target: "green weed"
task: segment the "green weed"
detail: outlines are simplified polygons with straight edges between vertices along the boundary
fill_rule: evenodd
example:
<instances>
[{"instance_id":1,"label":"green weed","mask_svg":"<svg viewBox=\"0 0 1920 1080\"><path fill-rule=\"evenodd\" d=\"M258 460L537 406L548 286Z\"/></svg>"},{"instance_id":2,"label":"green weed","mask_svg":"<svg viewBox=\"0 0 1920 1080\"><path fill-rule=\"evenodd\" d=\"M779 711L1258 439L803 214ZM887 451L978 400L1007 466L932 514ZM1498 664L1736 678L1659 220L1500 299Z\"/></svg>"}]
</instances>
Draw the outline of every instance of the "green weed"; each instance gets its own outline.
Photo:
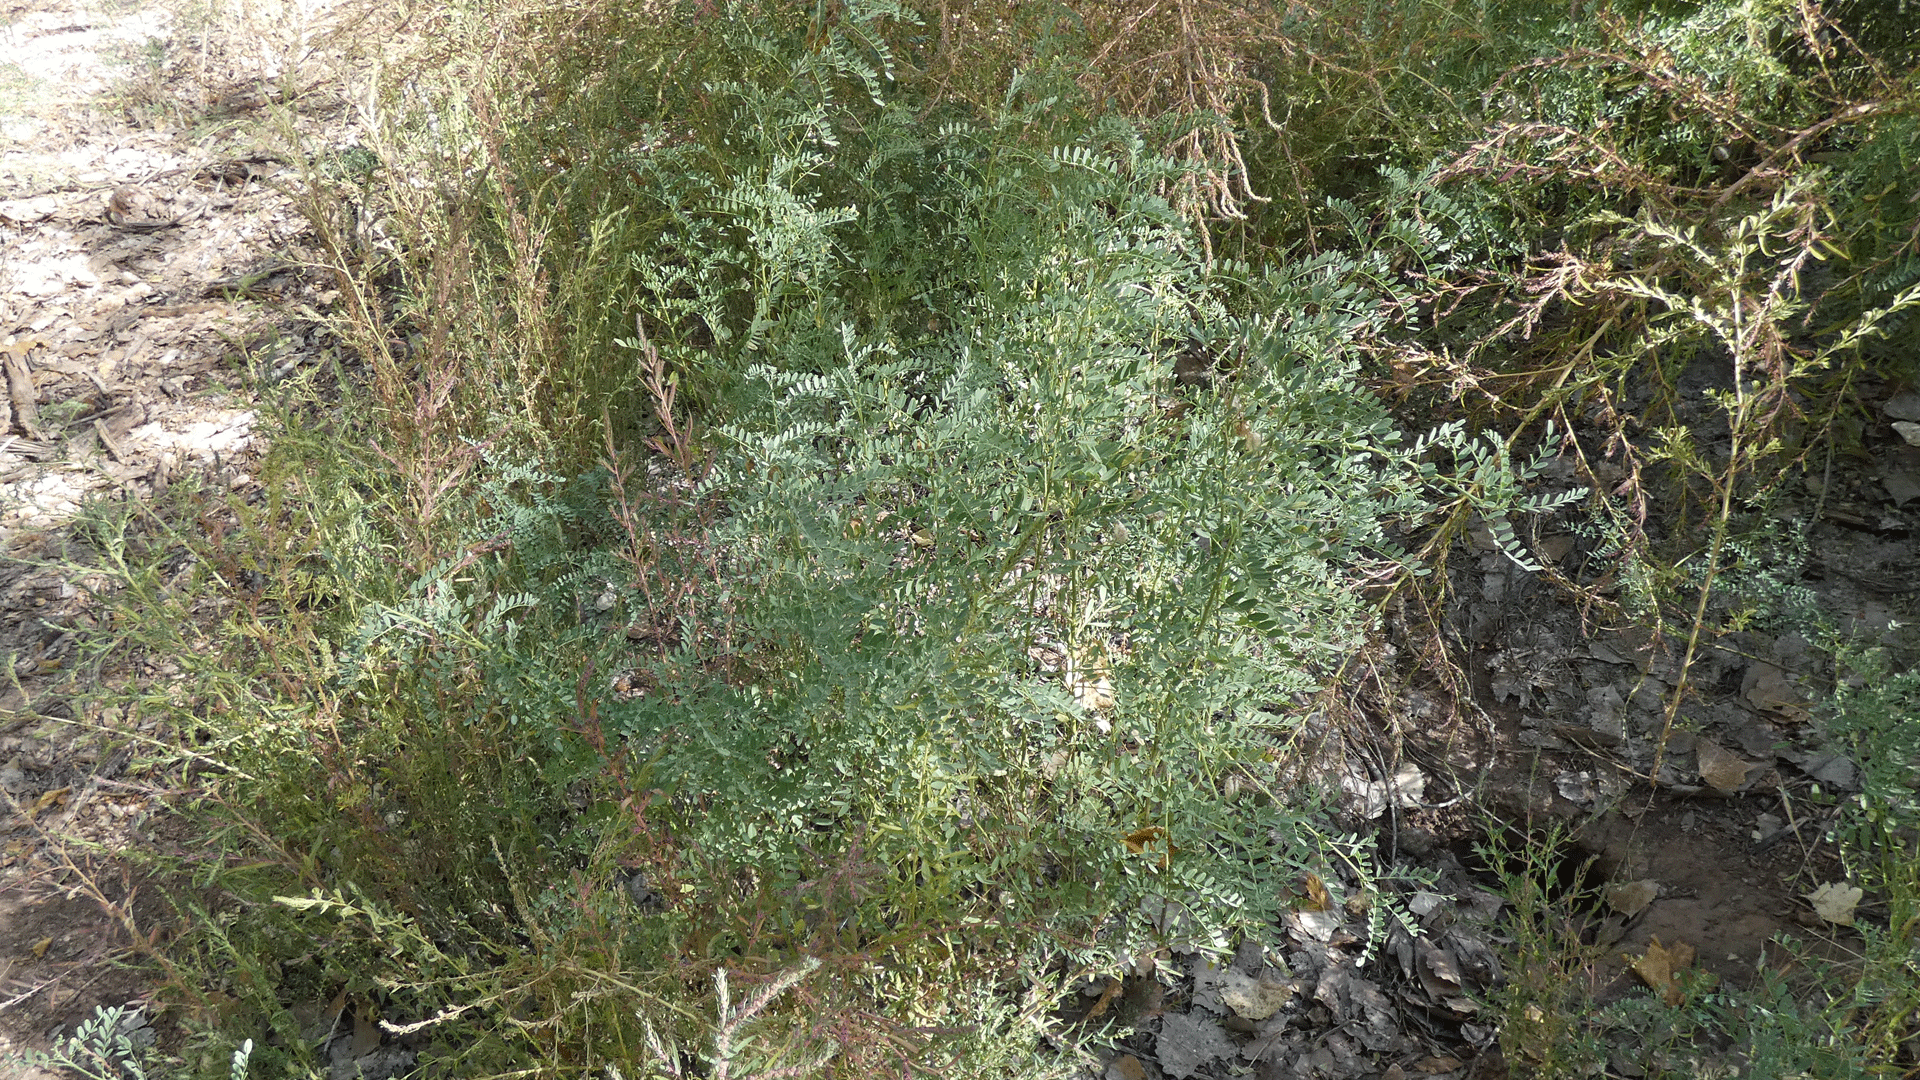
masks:
<instances>
[{"instance_id":1,"label":"green weed","mask_svg":"<svg viewBox=\"0 0 1920 1080\"><path fill-rule=\"evenodd\" d=\"M284 131L312 241L343 295L338 399L287 391L258 501L180 485L162 506L102 508L91 526L122 631L105 644L170 671L126 694L218 775L190 808L219 855L178 863L193 929L173 949L197 1023L253 1040L256 1072L295 1075L322 1067L301 1013L331 1007L452 1075L1069 1075L1085 1055L1052 1011L1073 979L1264 933L1297 873L1363 855L1284 782L1305 708L1366 638L1365 585L1416 583L1471 519L1527 567L1526 520L1583 497L1540 486L1548 459L1599 423L1630 480L1589 507L1638 574L1640 608L1706 642L1715 595L1761 578L1735 526L1781 462L1809 452L1792 429L1806 387L1840 396L1920 297L1901 269L1906 209L1868 191L1904 162L1908 93L1863 53L1822 54L1786 4L1598 14L1562 49L1560 5L1370 5L1228 33L1241 7L1209 3L1193 26L1129 25L1105 8L870 3L456 7L435 13L406 76L368 82L361 145L320 148ZM1864 1038L1841 1040L1834 997L1729 996L1703 983L1575 1022L1592 957L1535 879L1553 845L1514 852L1515 976L1500 1006L1508 1054L1555 1076L1632 1060L1650 1076L1740 1066L1717 1041L1748 1017L1764 1068L1850 1069L1909 1037L1913 883L1897 861L1875 864L1891 913L1857 1000ZM1908 834L1894 701L1843 697L1834 730L1874 763L1853 858ZM1444 378L1452 395L1429 434L1408 440L1363 384L1369 357L1409 391ZM1678 553L1645 530L1654 500L1707 516L1706 545ZM1816 128L1859 139L1858 159L1776 180ZM1674 383L1703 356L1734 370L1711 409L1686 411ZM1860 273L1812 298L1798 284L1837 243L1857 246ZM1206 77L1174 93L1119 60L1141 52ZM1737 177L1712 152L1738 128L1758 157ZM1292 112L1232 127L1278 91Z\"/></svg>"}]
</instances>

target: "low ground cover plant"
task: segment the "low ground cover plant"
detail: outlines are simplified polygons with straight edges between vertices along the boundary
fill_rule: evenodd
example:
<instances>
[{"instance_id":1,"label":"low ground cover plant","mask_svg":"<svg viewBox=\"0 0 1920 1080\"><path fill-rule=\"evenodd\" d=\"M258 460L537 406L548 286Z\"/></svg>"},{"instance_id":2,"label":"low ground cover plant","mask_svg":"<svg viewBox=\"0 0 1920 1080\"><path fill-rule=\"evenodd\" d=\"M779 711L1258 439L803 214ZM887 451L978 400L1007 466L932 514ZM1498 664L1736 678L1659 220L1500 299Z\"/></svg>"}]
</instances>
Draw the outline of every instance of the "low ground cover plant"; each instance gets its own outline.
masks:
<instances>
[{"instance_id":1,"label":"low ground cover plant","mask_svg":"<svg viewBox=\"0 0 1920 1080\"><path fill-rule=\"evenodd\" d=\"M1088 1060L1054 1006L1085 975L1149 974L1169 943L1225 951L1283 914L1295 883L1333 859L1366 866L1365 842L1330 830L1315 790L1283 783L1314 702L1366 640L1380 594L1412 594L1470 520L1536 567L1514 524L1582 498L1619 549L1629 588L1588 599L1668 625L1690 646L1716 631L1741 526L1785 463L1840 445L1824 429L1866 373L1896 379L1916 292L1910 209L1887 186L1913 158L1913 86L1885 61L1907 45L1884 20L1793 3L1571 10L1562 5L1377 5L1310 15L1196 3L1183 53L1153 46L1176 29L1099 8L873 3L460 8L435 13L437 74L375 84L365 146L312 154L304 205L344 297L339 398L286 389L263 502L182 488L153 513L102 511L92 528L128 612L145 612L123 646L188 659L191 680L144 696L224 772L200 809L229 858L194 866L179 964L227 973L212 991L184 986L213 1031L248 1031L257 1076L322 1068L300 1009L328 1001L453 1075L1069 1075ZM1910 1037L1913 880L1891 856L1912 830L1904 706L1875 690L1837 700L1833 733L1877 765L1848 849L1893 901L1858 1002L1865 1035L1829 1056L1852 1067ZM1532 484L1557 454L1623 460L1626 482L1597 493ZM1736 368L1716 412L1679 400L1678 373L1704 356ZM1171 96L1112 59L1141 53L1202 80ZM1296 122L1272 115L1276 91L1365 103ZM1428 423L1405 433L1385 403L1426 395ZM229 605L217 624L185 616L217 584ZM1803 1064L1816 1020L1775 1025ZM210 1034L206 1072L223 1073L238 1040ZM1708 529L1648 529L1651 507ZM1840 157L1818 170L1801 158L1818 139ZM1711 1001L1719 1025L1761 1004ZM1804 292L1837 250L1854 261Z\"/></svg>"}]
</instances>

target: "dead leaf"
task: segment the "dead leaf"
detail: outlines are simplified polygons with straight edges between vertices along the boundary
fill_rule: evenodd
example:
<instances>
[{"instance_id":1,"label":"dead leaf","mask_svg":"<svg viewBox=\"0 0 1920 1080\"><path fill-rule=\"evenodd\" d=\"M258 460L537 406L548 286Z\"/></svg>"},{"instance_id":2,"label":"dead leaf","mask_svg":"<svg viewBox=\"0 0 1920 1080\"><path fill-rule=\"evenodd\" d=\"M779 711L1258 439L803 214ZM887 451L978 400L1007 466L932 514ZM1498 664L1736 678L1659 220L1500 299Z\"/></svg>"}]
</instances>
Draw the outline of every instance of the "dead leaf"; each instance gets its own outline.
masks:
<instances>
[{"instance_id":1,"label":"dead leaf","mask_svg":"<svg viewBox=\"0 0 1920 1080\"><path fill-rule=\"evenodd\" d=\"M1609 907L1628 918L1636 916L1658 897L1659 883L1649 878L1636 881L1614 884L1606 890L1605 898Z\"/></svg>"},{"instance_id":2,"label":"dead leaf","mask_svg":"<svg viewBox=\"0 0 1920 1080\"><path fill-rule=\"evenodd\" d=\"M370 1005L355 1008L353 1035L349 1047L349 1054L356 1058L366 1056L379 1046L381 1039L381 1032Z\"/></svg>"},{"instance_id":3,"label":"dead leaf","mask_svg":"<svg viewBox=\"0 0 1920 1080\"><path fill-rule=\"evenodd\" d=\"M1699 739L1695 747L1697 766L1701 776L1712 789L1722 794L1729 794L1738 790L1745 781L1751 765L1709 739Z\"/></svg>"},{"instance_id":4,"label":"dead leaf","mask_svg":"<svg viewBox=\"0 0 1920 1080\"><path fill-rule=\"evenodd\" d=\"M1229 969L1221 973L1219 995L1220 1002L1239 1016L1250 1021L1262 1021L1272 1016L1282 1008L1293 995L1295 988L1293 983L1280 977L1275 973L1263 971L1259 979Z\"/></svg>"},{"instance_id":5,"label":"dead leaf","mask_svg":"<svg viewBox=\"0 0 1920 1080\"><path fill-rule=\"evenodd\" d=\"M1225 981L1227 968L1204 953L1195 953L1188 960L1188 972L1193 981L1193 990L1189 1000L1195 1005L1217 1014L1227 1011L1219 996L1219 990Z\"/></svg>"},{"instance_id":6,"label":"dead leaf","mask_svg":"<svg viewBox=\"0 0 1920 1080\"><path fill-rule=\"evenodd\" d=\"M4 360L14 422L28 438L38 441L44 439L38 424L37 393L24 358L24 351L13 351L11 346ZM0 436L7 434L0 431Z\"/></svg>"},{"instance_id":7,"label":"dead leaf","mask_svg":"<svg viewBox=\"0 0 1920 1080\"><path fill-rule=\"evenodd\" d=\"M1109 978L1100 994L1083 1018L1089 1020L1096 1018L1104 1014L1114 1001L1121 995L1124 985L1122 981L1118 979Z\"/></svg>"},{"instance_id":8,"label":"dead leaf","mask_svg":"<svg viewBox=\"0 0 1920 1080\"><path fill-rule=\"evenodd\" d=\"M1812 905L1816 914L1826 922L1846 926L1854 925L1854 912L1863 895L1863 890L1843 883L1825 883L1811 893L1803 894Z\"/></svg>"},{"instance_id":9,"label":"dead leaf","mask_svg":"<svg viewBox=\"0 0 1920 1080\"><path fill-rule=\"evenodd\" d=\"M1323 880L1317 874L1307 873L1304 884L1308 905L1306 910L1323 911L1330 909L1333 905L1333 900Z\"/></svg>"},{"instance_id":10,"label":"dead leaf","mask_svg":"<svg viewBox=\"0 0 1920 1080\"><path fill-rule=\"evenodd\" d=\"M1478 1006L1465 994L1464 982L1454 957L1447 951L1436 946L1422 938L1415 942L1417 960L1416 975L1431 1004L1446 1008L1460 1016L1470 1016L1478 1011Z\"/></svg>"},{"instance_id":11,"label":"dead leaf","mask_svg":"<svg viewBox=\"0 0 1920 1080\"><path fill-rule=\"evenodd\" d=\"M1800 768L1812 779L1827 787L1851 792L1860 790L1859 769L1853 761L1845 755L1828 753L1809 753L1798 758Z\"/></svg>"},{"instance_id":12,"label":"dead leaf","mask_svg":"<svg viewBox=\"0 0 1920 1080\"><path fill-rule=\"evenodd\" d=\"M1257 1026L1254 1038L1241 1048L1240 1055L1251 1061L1278 1060L1281 1053L1289 1048L1290 1021L1287 1015L1273 1017Z\"/></svg>"},{"instance_id":13,"label":"dead leaf","mask_svg":"<svg viewBox=\"0 0 1920 1080\"><path fill-rule=\"evenodd\" d=\"M1171 855L1179 850L1177 846L1172 844L1165 828L1157 825L1144 827L1126 835L1123 840L1130 854L1148 853L1155 844L1164 843L1166 848L1160 852L1163 869L1168 863Z\"/></svg>"},{"instance_id":14,"label":"dead leaf","mask_svg":"<svg viewBox=\"0 0 1920 1080\"><path fill-rule=\"evenodd\" d=\"M1798 722L1808 718L1807 700L1798 685L1780 667L1762 662L1754 662L1750 667L1743 681L1742 695L1754 708L1783 720Z\"/></svg>"},{"instance_id":15,"label":"dead leaf","mask_svg":"<svg viewBox=\"0 0 1920 1080\"><path fill-rule=\"evenodd\" d=\"M0 203L0 220L4 220L16 227L40 222L52 216L58 209L58 202L52 196L41 196L37 198L9 200Z\"/></svg>"},{"instance_id":16,"label":"dead leaf","mask_svg":"<svg viewBox=\"0 0 1920 1080\"><path fill-rule=\"evenodd\" d=\"M1314 991L1314 998L1326 1007L1351 1035L1370 1051L1386 1051L1398 1038L1400 1025L1399 1014L1390 1001L1374 982L1358 975L1351 966L1331 966L1322 974Z\"/></svg>"},{"instance_id":17,"label":"dead leaf","mask_svg":"<svg viewBox=\"0 0 1920 1080\"><path fill-rule=\"evenodd\" d=\"M1678 981L1678 973L1690 967L1695 957L1695 948L1685 943L1677 943L1670 948L1662 946L1657 936L1650 941L1644 956L1632 962L1632 970L1671 1007L1678 1006L1684 996Z\"/></svg>"},{"instance_id":18,"label":"dead leaf","mask_svg":"<svg viewBox=\"0 0 1920 1080\"><path fill-rule=\"evenodd\" d=\"M64 787L43 792L26 811L26 816L31 820L48 808L65 802L71 791L71 787Z\"/></svg>"},{"instance_id":19,"label":"dead leaf","mask_svg":"<svg viewBox=\"0 0 1920 1080\"><path fill-rule=\"evenodd\" d=\"M1176 1080L1184 1080L1209 1062L1232 1055L1236 1049L1217 1023L1192 1014L1174 1014L1164 1018L1155 1046L1156 1057L1165 1073Z\"/></svg>"}]
</instances>

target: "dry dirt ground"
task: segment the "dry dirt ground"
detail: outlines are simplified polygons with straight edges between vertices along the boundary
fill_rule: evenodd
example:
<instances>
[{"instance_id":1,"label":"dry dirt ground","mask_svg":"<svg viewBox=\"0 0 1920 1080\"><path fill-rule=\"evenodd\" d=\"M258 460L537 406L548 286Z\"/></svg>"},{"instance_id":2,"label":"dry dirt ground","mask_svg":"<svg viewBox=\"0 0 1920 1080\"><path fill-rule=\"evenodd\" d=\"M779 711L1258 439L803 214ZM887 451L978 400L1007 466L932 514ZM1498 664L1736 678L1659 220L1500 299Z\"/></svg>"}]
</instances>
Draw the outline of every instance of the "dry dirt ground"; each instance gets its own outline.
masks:
<instances>
[{"instance_id":1,"label":"dry dirt ground","mask_svg":"<svg viewBox=\"0 0 1920 1080\"><path fill-rule=\"evenodd\" d=\"M258 450L252 389L307 372L324 354L314 326L331 297L286 257L304 226L280 187L287 170L257 139L286 84L288 48L313 50L283 10L249 33L244 19L216 31L217 9L147 3L0 0L0 482L0 942L0 1077L9 1049L43 1046L103 1005L147 1004L154 977L124 963L137 955L132 936L164 933L165 903L131 871L126 851L167 849L191 856L192 839L170 835L163 804L179 793L176 775L153 764L154 722L91 700L101 682L150 687L174 676L165 661L82 663L104 579L81 570L94 556L73 521L87 500L151 501L177 483L244 498L257 488L249 472Z\"/></svg>"}]
</instances>

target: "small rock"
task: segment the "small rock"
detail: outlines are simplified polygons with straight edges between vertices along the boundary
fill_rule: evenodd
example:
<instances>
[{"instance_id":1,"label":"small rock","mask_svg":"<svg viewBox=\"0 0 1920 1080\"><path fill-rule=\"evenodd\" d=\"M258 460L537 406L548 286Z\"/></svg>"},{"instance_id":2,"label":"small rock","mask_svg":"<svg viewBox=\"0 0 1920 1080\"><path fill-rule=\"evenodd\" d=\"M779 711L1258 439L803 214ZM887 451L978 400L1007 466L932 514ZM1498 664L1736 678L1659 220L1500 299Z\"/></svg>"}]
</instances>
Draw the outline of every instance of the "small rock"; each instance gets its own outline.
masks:
<instances>
[{"instance_id":1,"label":"small rock","mask_svg":"<svg viewBox=\"0 0 1920 1080\"><path fill-rule=\"evenodd\" d=\"M1881 481L1891 500L1897 506L1901 506L1920 497L1920 475L1911 471L1904 470L1888 473ZM1920 446L1920 424L1904 424L1897 426L1913 429L1901 433L1911 445Z\"/></svg>"},{"instance_id":2,"label":"small rock","mask_svg":"<svg viewBox=\"0 0 1920 1080\"><path fill-rule=\"evenodd\" d=\"M1920 393L1910 391L1896 395L1883 404L1882 411L1891 419L1911 422L1920 421Z\"/></svg>"}]
</instances>

